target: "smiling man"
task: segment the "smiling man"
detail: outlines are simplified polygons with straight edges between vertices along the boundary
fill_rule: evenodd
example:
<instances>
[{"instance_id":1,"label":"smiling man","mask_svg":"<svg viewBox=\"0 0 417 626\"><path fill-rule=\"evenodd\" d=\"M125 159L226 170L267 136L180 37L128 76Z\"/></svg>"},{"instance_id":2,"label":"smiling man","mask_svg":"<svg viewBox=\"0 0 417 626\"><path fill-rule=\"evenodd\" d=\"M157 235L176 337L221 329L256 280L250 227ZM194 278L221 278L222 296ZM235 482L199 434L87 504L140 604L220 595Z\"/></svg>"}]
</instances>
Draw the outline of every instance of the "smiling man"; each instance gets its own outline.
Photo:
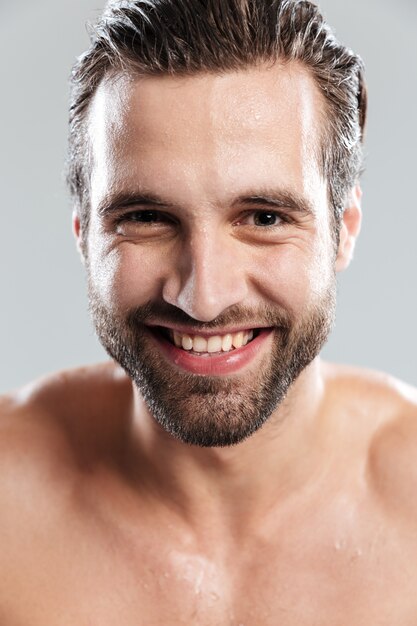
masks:
<instances>
[{"instance_id":1,"label":"smiling man","mask_svg":"<svg viewBox=\"0 0 417 626\"><path fill-rule=\"evenodd\" d=\"M120 625L279 626L414 625L417 619L417 508L413 499L417 483L417 391L385 375L322 363L319 355L335 320L336 273L349 265L360 226L360 179L366 96L361 59L336 40L314 4L292 0L138 0L111 2L99 23L90 48L77 62L72 76L69 181L75 204L73 227L88 279L90 308L96 332L112 361L44 378L2 399L0 518L1 553L0 622L6 626Z\"/></svg>"},{"instance_id":2,"label":"smiling man","mask_svg":"<svg viewBox=\"0 0 417 626\"><path fill-rule=\"evenodd\" d=\"M329 211L326 185L316 156L322 117L321 95L308 72L300 63L271 65L262 62L255 66L223 73L199 73L189 76L108 76L98 86L88 114L91 167L91 207L88 227L82 225L78 213L74 219L76 234L87 265L93 316L101 341L113 358L125 369L145 399L154 418L171 434L188 443L207 446L221 446L239 443L269 419L298 375L317 355L330 330L334 315L335 267L346 262L359 221L359 208L353 198L349 213L349 227L345 226L340 253L336 253ZM303 385L317 374L315 365L305 375Z\"/></svg>"}]
</instances>

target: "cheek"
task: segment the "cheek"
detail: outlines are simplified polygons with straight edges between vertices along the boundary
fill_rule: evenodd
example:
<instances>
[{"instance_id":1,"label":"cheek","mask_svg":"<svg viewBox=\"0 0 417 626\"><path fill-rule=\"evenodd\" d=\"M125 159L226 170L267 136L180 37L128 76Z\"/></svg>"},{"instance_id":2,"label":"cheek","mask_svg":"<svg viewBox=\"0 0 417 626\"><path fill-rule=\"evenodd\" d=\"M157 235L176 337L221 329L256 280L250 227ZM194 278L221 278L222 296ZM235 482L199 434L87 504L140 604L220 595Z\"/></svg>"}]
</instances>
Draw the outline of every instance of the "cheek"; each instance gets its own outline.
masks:
<instances>
[{"instance_id":1,"label":"cheek","mask_svg":"<svg viewBox=\"0 0 417 626\"><path fill-rule=\"evenodd\" d=\"M294 313L298 312L315 300L320 298L327 290L331 279L331 267L329 249L319 240L307 246L305 242L290 243L263 251L257 263L257 279L258 289L269 300L279 304Z\"/></svg>"},{"instance_id":2,"label":"cheek","mask_svg":"<svg viewBox=\"0 0 417 626\"><path fill-rule=\"evenodd\" d=\"M113 311L124 312L132 307L139 306L158 297L161 284L161 256L147 248L141 249L135 245L126 242L105 252L97 247L90 246L95 251L90 264L90 278L98 295L105 306Z\"/></svg>"}]
</instances>

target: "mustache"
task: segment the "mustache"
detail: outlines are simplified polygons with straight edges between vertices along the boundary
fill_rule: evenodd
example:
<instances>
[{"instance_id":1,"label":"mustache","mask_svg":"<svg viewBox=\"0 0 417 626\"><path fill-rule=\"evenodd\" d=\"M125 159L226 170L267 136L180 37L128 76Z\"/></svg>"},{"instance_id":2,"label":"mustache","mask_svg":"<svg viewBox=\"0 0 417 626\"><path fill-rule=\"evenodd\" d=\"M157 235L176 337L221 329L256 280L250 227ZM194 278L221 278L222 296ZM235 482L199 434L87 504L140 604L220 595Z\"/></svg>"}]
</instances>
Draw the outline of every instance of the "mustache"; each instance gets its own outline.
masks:
<instances>
[{"instance_id":1,"label":"mustache","mask_svg":"<svg viewBox=\"0 0 417 626\"><path fill-rule=\"evenodd\" d=\"M149 302L129 311L126 317L127 324L133 331L139 325L145 325L149 323L156 323L161 326L175 324L188 327L191 329L205 331L237 325L246 325L250 328L263 327L279 327L284 330L290 330L293 325L294 321L289 313L283 309L264 305L254 308L243 307L239 305L233 305L216 318L207 322L202 322L190 316L185 312L175 306L165 302Z\"/></svg>"}]
</instances>

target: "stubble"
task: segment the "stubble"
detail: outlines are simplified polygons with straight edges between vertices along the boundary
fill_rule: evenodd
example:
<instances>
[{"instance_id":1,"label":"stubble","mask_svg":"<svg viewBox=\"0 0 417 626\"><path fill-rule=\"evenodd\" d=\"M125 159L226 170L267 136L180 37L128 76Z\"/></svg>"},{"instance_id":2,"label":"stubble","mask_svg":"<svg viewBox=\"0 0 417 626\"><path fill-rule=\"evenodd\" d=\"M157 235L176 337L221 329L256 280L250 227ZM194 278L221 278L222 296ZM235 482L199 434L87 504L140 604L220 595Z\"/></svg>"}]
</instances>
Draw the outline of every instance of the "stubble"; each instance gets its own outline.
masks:
<instances>
[{"instance_id":1,"label":"stubble","mask_svg":"<svg viewBox=\"0 0 417 626\"><path fill-rule=\"evenodd\" d=\"M260 428L283 401L295 380L320 352L330 333L334 322L336 282L334 278L325 293L302 315L296 318L281 308L265 307L254 311L235 306L211 322L203 324L195 321L177 307L164 303L149 303L131 310L124 317L108 309L89 279L89 293L90 311L98 338L107 352L126 372L141 393L153 417L168 433L186 443L206 447L234 445L244 440ZM156 319L159 323L189 325L202 331L247 324L252 329L254 320L273 329L272 349L265 354L255 368L246 368L244 373L231 376L203 376L189 373L168 362L149 337L146 324Z\"/></svg>"}]
</instances>

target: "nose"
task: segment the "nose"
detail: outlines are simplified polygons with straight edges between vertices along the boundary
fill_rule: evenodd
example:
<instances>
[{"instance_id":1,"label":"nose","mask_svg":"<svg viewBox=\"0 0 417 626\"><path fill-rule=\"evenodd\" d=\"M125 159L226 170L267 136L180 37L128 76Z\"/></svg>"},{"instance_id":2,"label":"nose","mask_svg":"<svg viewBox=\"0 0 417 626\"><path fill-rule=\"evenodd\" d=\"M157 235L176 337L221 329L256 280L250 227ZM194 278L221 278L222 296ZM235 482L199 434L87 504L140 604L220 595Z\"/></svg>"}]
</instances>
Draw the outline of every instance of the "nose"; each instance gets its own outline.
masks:
<instances>
[{"instance_id":1,"label":"nose","mask_svg":"<svg viewBox=\"0 0 417 626\"><path fill-rule=\"evenodd\" d=\"M241 303L245 300L248 291L247 278L245 274L245 266L242 262L241 252L238 248L239 242L226 235L222 237L218 234L212 234L205 232L194 236L184 243L178 251L175 266L171 268L169 273L164 282L162 294L164 300L182 310L197 321L206 322L214 319L231 306Z\"/></svg>"}]
</instances>

